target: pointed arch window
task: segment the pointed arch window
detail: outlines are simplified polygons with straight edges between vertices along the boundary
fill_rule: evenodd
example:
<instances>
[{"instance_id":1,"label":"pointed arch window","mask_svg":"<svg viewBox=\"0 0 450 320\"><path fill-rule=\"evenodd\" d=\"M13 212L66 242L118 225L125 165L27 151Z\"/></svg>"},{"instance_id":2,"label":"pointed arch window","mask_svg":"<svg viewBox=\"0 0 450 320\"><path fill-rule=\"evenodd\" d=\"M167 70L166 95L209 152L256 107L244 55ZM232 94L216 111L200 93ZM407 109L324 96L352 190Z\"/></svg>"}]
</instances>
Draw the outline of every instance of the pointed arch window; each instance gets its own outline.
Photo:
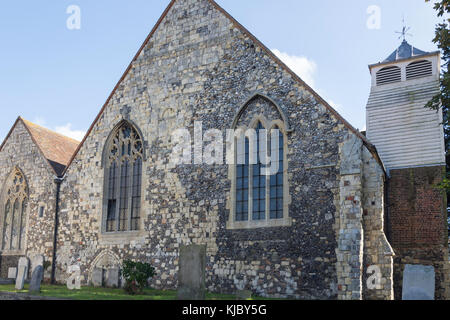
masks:
<instances>
[{"instance_id":1,"label":"pointed arch window","mask_svg":"<svg viewBox=\"0 0 450 320\"><path fill-rule=\"evenodd\" d=\"M250 142L248 133L245 136L245 149L242 146L243 139L240 147L238 141L243 138L236 137L235 142L235 158L236 160L234 180L234 205L228 227L234 229L260 227L282 226L289 225L290 221L287 210L288 205L285 167L285 137L284 128L276 122L267 124L268 121L258 121L250 127L255 128L254 142ZM279 154L276 162L277 172L271 175L266 175L266 169L275 164L267 164L260 158L266 154L273 159L271 155L275 152ZM271 143L272 130L277 130L277 139L278 144ZM243 164L244 157L242 157L244 150L245 150L245 162ZM262 139L266 133L266 139ZM249 156L251 153L253 157Z\"/></svg>"},{"instance_id":2,"label":"pointed arch window","mask_svg":"<svg viewBox=\"0 0 450 320\"><path fill-rule=\"evenodd\" d=\"M3 209L3 224L1 240L2 238L2 245L1 247L3 251L16 251L24 249L25 225L28 196L28 188L25 177L20 170L16 169L7 183L6 193L4 197L5 201Z\"/></svg>"},{"instance_id":3,"label":"pointed arch window","mask_svg":"<svg viewBox=\"0 0 450 320\"><path fill-rule=\"evenodd\" d=\"M106 192L104 208L104 230L107 232L118 232L135 231L139 230L140 222L141 195L142 177L143 149L143 141L141 136L133 125L125 121L113 132L111 140L107 145L108 149L105 170L105 190Z\"/></svg>"}]
</instances>

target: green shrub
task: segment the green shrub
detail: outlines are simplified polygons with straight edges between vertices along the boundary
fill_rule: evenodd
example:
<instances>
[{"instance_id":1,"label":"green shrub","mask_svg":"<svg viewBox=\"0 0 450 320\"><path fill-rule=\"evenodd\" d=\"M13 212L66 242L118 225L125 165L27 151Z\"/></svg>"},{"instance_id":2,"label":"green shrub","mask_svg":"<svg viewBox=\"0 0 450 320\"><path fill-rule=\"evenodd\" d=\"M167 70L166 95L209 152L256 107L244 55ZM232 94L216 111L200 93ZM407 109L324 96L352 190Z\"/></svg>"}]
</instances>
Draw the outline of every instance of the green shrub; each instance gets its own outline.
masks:
<instances>
[{"instance_id":1,"label":"green shrub","mask_svg":"<svg viewBox=\"0 0 450 320\"><path fill-rule=\"evenodd\" d=\"M129 294L133 294L142 293L145 288L148 287L148 280L155 275L155 270L149 263L136 262L129 260L125 260L123 263L123 267L122 274L125 280L124 290Z\"/></svg>"}]
</instances>

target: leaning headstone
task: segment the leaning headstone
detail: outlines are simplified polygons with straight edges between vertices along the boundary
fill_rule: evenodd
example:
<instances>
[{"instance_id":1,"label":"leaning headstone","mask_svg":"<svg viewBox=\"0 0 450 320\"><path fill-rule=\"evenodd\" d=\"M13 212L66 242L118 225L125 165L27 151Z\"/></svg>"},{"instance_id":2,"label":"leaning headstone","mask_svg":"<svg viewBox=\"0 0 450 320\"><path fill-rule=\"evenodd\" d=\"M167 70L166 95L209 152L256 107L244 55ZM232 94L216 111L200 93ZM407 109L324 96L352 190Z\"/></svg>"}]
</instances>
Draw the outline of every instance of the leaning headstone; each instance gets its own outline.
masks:
<instances>
[{"instance_id":1,"label":"leaning headstone","mask_svg":"<svg viewBox=\"0 0 450 320\"><path fill-rule=\"evenodd\" d=\"M179 285L177 295L178 300L205 300L205 278L206 256L206 245L191 245L189 246L183 246L180 248L179 265Z\"/></svg>"},{"instance_id":2,"label":"leaning headstone","mask_svg":"<svg viewBox=\"0 0 450 320\"><path fill-rule=\"evenodd\" d=\"M102 287L103 285L103 270L100 268L94 268L91 275L91 281L93 286L96 287Z\"/></svg>"},{"instance_id":3,"label":"leaning headstone","mask_svg":"<svg viewBox=\"0 0 450 320\"><path fill-rule=\"evenodd\" d=\"M33 273L36 267L41 266L43 266L44 262L44 256L39 254L35 255L31 258L31 273Z\"/></svg>"},{"instance_id":4,"label":"leaning headstone","mask_svg":"<svg viewBox=\"0 0 450 320\"><path fill-rule=\"evenodd\" d=\"M120 272L119 268L109 268L106 273L106 277L105 281L106 283L106 287L111 288L118 288L119 286Z\"/></svg>"},{"instance_id":5,"label":"leaning headstone","mask_svg":"<svg viewBox=\"0 0 450 320\"><path fill-rule=\"evenodd\" d=\"M239 290L236 292L236 296L237 300L246 300L251 299L252 295L252 292L248 290Z\"/></svg>"},{"instance_id":6,"label":"leaning headstone","mask_svg":"<svg viewBox=\"0 0 450 320\"><path fill-rule=\"evenodd\" d=\"M28 271L28 258L24 257L19 258L18 269L16 280L16 282L15 286L16 290L23 290L24 284L27 277Z\"/></svg>"},{"instance_id":7,"label":"leaning headstone","mask_svg":"<svg viewBox=\"0 0 450 320\"><path fill-rule=\"evenodd\" d=\"M8 279L16 279L17 275L17 268L15 267L11 268L9 268L8 271Z\"/></svg>"},{"instance_id":8,"label":"leaning headstone","mask_svg":"<svg viewBox=\"0 0 450 320\"><path fill-rule=\"evenodd\" d=\"M402 300L434 300L435 296L435 271L433 266L415 265L406 265L403 274L403 285Z\"/></svg>"},{"instance_id":9,"label":"leaning headstone","mask_svg":"<svg viewBox=\"0 0 450 320\"><path fill-rule=\"evenodd\" d=\"M39 293L40 291L42 280L43 280L44 270L42 265L38 265L34 270L32 273L32 275L29 288L29 292L32 293Z\"/></svg>"}]
</instances>

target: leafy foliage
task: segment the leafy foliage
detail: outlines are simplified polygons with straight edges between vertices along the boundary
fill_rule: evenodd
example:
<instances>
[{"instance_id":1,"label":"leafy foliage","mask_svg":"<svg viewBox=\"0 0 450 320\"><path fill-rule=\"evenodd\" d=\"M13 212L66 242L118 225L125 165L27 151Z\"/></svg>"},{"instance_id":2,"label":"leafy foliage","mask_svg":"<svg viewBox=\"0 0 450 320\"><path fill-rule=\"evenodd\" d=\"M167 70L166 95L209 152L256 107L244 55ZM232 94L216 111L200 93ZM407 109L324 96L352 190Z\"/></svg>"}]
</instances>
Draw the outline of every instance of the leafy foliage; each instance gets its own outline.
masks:
<instances>
[{"instance_id":1,"label":"leafy foliage","mask_svg":"<svg viewBox=\"0 0 450 320\"><path fill-rule=\"evenodd\" d=\"M148 280L155 275L155 270L150 264L141 262L136 262L129 260L124 260L122 274L125 280L125 284L124 288L127 293L131 294L135 294L142 293L144 289L148 287Z\"/></svg>"},{"instance_id":2,"label":"leafy foliage","mask_svg":"<svg viewBox=\"0 0 450 320\"><path fill-rule=\"evenodd\" d=\"M444 18L446 16L449 16L450 10L450 0L441 0L434 3L434 8L437 12L437 16L443 18L443 22L438 24L436 27L434 42L442 52L442 57L443 61L440 80L440 93L435 96L427 103L426 107L437 111L442 108L443 114L443 123L445 138L445 142L447 154L447 174L443 181L439 186L439 188L447 192L447 197L450 201L450 109L450 77L448 68L450 60L450 18ZM450 221L450 206L448 206L447 213ZM426 2L430 2L430 0L425 0ZM450 230L450 223L449 225L449 232Z\"/></svg>"}]
</instances>

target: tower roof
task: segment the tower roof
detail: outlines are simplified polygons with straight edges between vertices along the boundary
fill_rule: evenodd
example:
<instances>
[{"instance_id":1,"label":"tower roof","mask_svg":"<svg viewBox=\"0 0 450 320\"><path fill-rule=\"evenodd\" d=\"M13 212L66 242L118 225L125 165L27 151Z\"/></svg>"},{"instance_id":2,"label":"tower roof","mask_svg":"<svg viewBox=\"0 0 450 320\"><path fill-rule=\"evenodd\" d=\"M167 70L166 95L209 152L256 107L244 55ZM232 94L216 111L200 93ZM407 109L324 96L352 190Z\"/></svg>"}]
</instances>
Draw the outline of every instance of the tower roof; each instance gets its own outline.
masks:
<instances>
[{"instance_id":1,"label":"tower roof","mask_svg":"<svg viewBox=\"0 0 450 320\"><path fill-rule=\"evenodd\" d=\"M403 40L403 41L399 47L387 58L382 63L393 62L400 60L408 59L414 57L430 54L430 52L426 52L416 48L411 45L405 40Z\"/></svg>"}]
</instances>

